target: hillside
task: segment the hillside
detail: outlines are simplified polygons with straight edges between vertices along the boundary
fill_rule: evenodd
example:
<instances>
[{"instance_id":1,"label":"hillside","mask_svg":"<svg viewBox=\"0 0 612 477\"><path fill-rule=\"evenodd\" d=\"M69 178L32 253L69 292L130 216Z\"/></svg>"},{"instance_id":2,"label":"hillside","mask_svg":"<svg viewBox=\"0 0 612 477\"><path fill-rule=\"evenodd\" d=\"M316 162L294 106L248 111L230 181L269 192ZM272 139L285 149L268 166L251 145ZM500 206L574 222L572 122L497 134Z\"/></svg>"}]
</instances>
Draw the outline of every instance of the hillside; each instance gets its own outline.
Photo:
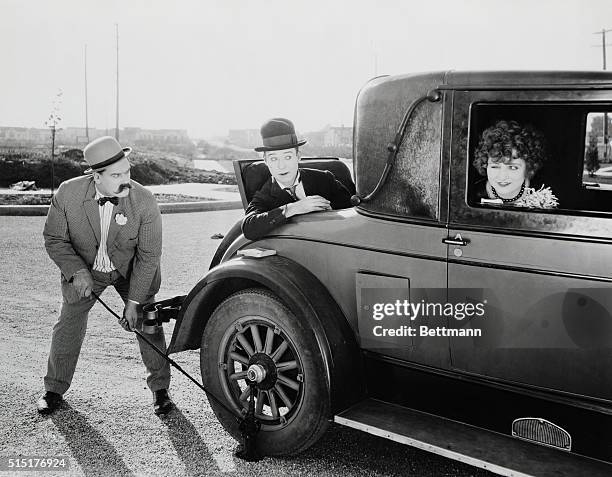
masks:
<instances>
[{"instance_id":1,"label":"hillside","mask_svg":"<svg viewBox=\"0 0 612 477\"><path fill-rule=\"evenodd\" d=\"M83 160L82 151L78 149L71 149L57 156L52 163L49 157L33 150L0 153L0 187L5 187L22 180L35 181L38 188L50 188L52 184L52 177L55 186L72 177L80 176L87 167ZM234 173L196 170L189 166L191 159L169 152L143 151L135 151L129 156L132 164L132 178L144 185L152 185L182 182L236 184Z\"/></svg>"}]
</instances>

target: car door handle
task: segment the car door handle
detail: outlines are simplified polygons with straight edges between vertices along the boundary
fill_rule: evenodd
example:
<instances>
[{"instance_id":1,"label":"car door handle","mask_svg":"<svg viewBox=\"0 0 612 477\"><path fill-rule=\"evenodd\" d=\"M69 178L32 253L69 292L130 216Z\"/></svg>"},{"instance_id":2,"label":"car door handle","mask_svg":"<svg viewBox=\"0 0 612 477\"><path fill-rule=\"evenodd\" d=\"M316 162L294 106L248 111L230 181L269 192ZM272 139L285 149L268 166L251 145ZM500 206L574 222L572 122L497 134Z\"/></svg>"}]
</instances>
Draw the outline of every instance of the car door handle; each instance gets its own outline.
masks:
<instances>
[{"instance_id":1,"label":"car door handle","mask_svg":"<svg viewBox=\"0 0 612 477\"><path fill-rule=\"evenodd\" d=\"M465 239L454 237L456 238L448 238L442 239L442 243L450 245L462 246L466 246L470 243L469 239Z\"/></svg>"}]
</instances>

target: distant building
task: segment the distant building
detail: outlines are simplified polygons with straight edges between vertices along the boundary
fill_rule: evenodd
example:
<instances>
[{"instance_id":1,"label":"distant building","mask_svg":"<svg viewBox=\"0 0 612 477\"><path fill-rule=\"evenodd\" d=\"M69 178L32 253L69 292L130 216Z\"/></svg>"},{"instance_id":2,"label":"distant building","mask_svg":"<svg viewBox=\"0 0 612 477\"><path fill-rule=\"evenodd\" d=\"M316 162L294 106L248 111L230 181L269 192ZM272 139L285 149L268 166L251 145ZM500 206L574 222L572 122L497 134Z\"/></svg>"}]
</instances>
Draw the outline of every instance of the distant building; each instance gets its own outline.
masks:
<instances>
[{"instance_id":1,"label":"distant building","mask_svg":"<svg viewBox=\"0 0 612 477\"><path fill-rule=\"evenodd\" d=\"M187 144L191 142L186 129L168 129L154 130L131 127L127 127L119 131L120 142L127 145L132 144L173 146ZM0 146L28 146L44 144L51 144L51 131L47 128L0 127ZM114 135L114 129L105 129L89 128L88 133L86 129L81 127L67 127L56 130L56 143L58 147L61 145L83 147L90 141L105 135Z\"/></svg>"},{"instance_id":2,"label":"distant building","mask_svg":"<svg viewBox=\"0 0 612 477\"><path fill-rule=\"evenodd\" d=\"M0 127L0 143L9 145L30 144L38 144L48 142L50 142L51 138L50 131L47 129L16 127Z\"/></svg>"},{"instance_id":3,"label":"distant building","mask_svg":"<svg viewBox=\"0 0 612 477\"><path fill-rule=\"evenodd\" d=\"M308 144L314 147L331 147L352 146L353 134L353 128L341 126L339 127L331 126L327 126L319 131L309 132L303 135L308 140ZM229 131L228 138L228 143L246 148L253 148L261 145L260 129L236 129Z\"/></svg>"},{"instance_id":4,"label":"distant building","mask_svg":"<svg viewBox=\"0 0 612 477\"><path fill-rule=\"evenodd\" d=\"M304 134L304 138L307 139L307 146L320 147L324 145L325 136L325 132L323 129L322 131L310 132Z\"/></svg>"},{"instance_id":5,"label":"distant building","mask_svg":"<svg viewBox=\"0 0 612 477\"><path fill-rule=\"evenodd\" d=\"M158 145L177 145L186 143L190 141L187 131L183 129L165 129L155 130L132 127L127 127L120 131L120 139L127 143L141 144Z\"/></svg>"},{"instance_id":6,"label":"distant building","mask_svg":"<svg viewBox=\"0 0 612 477\"><path fill-rule=\"evenodd\" d=\"M328 127L324 132L323 146L328 147L351 146L353 139L353 128L341 126L342 127Z\"/></svg>"},{"instance_id":7,"label":"distant building","mask_svg":"<svg viewBox=\"0 0 612 477\"><path fill-rule=\"evenodd\" d=\"M56 136L56 140L61 143L78 146L79 145L85 146L90 141L107 134L106 130L93 128L89 128L89 141L86 128L72 127L66 127L66 128L58 130Z\"/></svg>"},{"instance_id":8,"label":"distant building","mask_svg":"<svg viewBox=\"0 0 612 477\"><path fill-rule=\"evenodd\" d=\"M238 146L245 148L251 149L261 145L261 138L259 129L235 129L229 130L228 139L229 143Z\"/></svg>"}]
</instances>

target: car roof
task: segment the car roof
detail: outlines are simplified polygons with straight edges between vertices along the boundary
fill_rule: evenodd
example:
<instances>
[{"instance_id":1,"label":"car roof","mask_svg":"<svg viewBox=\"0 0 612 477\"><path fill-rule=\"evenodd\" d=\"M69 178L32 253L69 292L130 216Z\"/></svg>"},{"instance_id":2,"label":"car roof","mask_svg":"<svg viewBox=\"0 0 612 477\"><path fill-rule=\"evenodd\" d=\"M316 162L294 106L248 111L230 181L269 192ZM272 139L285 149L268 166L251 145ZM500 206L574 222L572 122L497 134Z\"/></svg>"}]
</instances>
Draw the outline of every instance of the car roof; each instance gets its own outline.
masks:
<instances>
[{"instance_id":1,"label":"car roof","mask_svg":"<svg viewBox=\"0 0 612 477\"><path fill-rule=\"evenodd\" d=\"M412 94L416 95L414 99L433 88L441 90L472 90L555 89L612 89L612 72L604 71L541 71L532 70L516 71L450 71L442 71L415 73L389 76L385 75L376 77L367 82L360 93L364 93L372 88L377 89L379 85L388 85L393 84L402 91L402 95Z\"/></svg>"},{"instance_id":2,"label":"car roof","mask_svg":"<svg viewBox=\"0 0 612 477\"><path fill-rule=\"evenodd\" d=\"M581 87L612 87L612 72L602 71L535 71L448 71L445 75L445 80L443 85L450 89L463 89L516 88L525 88L532 87L536 88Z\"/></svg>"}]
</instances>

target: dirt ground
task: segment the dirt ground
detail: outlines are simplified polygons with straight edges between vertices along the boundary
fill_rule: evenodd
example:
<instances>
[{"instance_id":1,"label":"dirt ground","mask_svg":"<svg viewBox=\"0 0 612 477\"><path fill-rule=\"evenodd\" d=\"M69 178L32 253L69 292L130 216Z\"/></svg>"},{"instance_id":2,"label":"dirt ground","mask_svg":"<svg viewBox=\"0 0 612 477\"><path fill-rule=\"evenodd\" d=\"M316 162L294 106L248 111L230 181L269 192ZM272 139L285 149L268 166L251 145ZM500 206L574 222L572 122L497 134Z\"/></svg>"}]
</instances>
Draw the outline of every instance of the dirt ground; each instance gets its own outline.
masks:
<instances>
[{"instance_id":1,"label":"dirt ground","mask_svg":"<svg viewBox=\"0 0 612 477\"><path fill-rule=\"evenodd\" d=\"M133 335L122 330L111 315L97 304L90 314L88 331L72 386L65 396L67 405L52 418L43 418L35 412L34 403L42 392L51 329L60 308L59 271L44 252L41 233L45 218L2 217L0 249L3 264L0 276L0 366L4 378L0 390L0 426L4 431L0 441L0 455L71 455L76 461L69 474L78 475L141 475L182 474L203 461L223 472L233 469L232 452L235 442L223 432L201 392L179 373L174 373L171 393L180 408L163 420L152 414L151 395L144 380L144 370ZM182 247L165 247L163 268L167 272L159 299L184 293L206 270L212 251L219 241L208 239L215 232L225 232L213 213L205 215L213 221L189 224L200 230L180 239ZM175 358L192 375L199 377L199 354L183 353ZM122 309L121 302L114 290L108 289L102 296L109 305L120 313ZM163 241L171 246L174 239L166 234ZM181 214L167 219L176 222L186 216ZM171 335L171 326L166 329L167 340Z\"/></svg>"},{"instance_id":2,"label":"dirt ground","mask_svg":"<svg viewBox=\"0 0 612 477\"><path fill-rule=\"evenodd\" d=\"M178 408L166 417L159 418L153 414L151 395L145 384L145 373L133 335L121 329L114 318L98 304L90 314L88 331L72 386L65 396L66 401L61 410L49 417L40 416L35 409L35 402L42 392L51 330L60 308L59 271L44 252L42 236L44 217L0 217L0 386L0 460L20 456L66 456L71 469L61 472L46 472L42 475L106 476L261 475L271 476L302 475L373 475L456 476L490 475L483 471L339 426L333 426L317 445L294 459L266 459L257 463L247 463L234 457L236 442L224 431L212 412L203 393L185 377L173 370L171 393ZM164 215L163 284L159 299L186 293L205 271L219 241L210 238L214 233L226 231L242 214L241 210L200 213ZM199 352L187 352L172 356L187 371L199 379ZM121 303L114 290L108 289L103 296L111 307L121 313ZM15 472L20 476L41 474L32 472ZM172 326L166 326L166 336L169 341Z\"/></svg>"}]
</instances>

